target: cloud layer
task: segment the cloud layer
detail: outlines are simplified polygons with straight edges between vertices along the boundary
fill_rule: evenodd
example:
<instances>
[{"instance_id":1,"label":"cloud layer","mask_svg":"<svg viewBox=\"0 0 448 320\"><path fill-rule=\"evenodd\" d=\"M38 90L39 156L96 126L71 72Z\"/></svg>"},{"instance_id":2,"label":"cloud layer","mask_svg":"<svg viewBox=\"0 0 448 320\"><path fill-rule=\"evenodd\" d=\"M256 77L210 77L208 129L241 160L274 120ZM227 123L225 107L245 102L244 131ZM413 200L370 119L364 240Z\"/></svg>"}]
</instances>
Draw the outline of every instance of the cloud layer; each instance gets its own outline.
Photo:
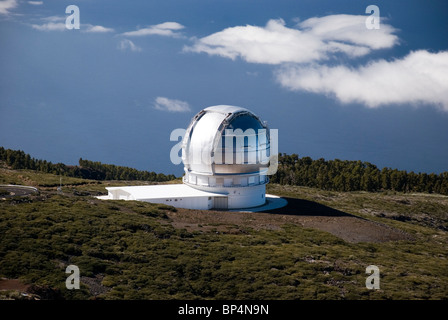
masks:
<instances>
[{"instance_id":1,"label":"cloud layer","mask_svg":"<svg viewBox=\"0 0 448 320\"><path fill-rule=\"evenodd\" d=\"M14 8L17 7L18 3L18 1L16 0L3 0L1 1L0 2L0 14L7 15L10 13L9 10Z\"/></svg>"},{"instance_id":2,"label":"cloud layer","mask_svg":"<svg viewBox=\"0 0 448 320\"><path fill-rule=\"evenodd\" d=\"M81 29L84 30L89 33L103 33L114 32L114 30L113 28L109 28L98 25L94 26L94 25L87 24L89 25L85 25L86 29L83 28L83 26L81 26Z\"/></svg>"},{"instance_id":3,"label":"cloud layer","mask_svg":"<svg viewBox=\"0 0 448 320\"><path fill-rule=\"evenodd\" d=\"M158 110L172 112L187 112L191 111L191 110L188 103L183 101L165 98L166 97L157 97L155 100L154 108Z\"/></svg>"},{"instance_id":4,"label":"cloud layer","mask_svg":"<svg viewBox=\"0 0 448 320\"><path fill-rule=\"evenodd\" d=\"M39 19L45 23L41 24L31 24L32 28L37 30L44 31L62 31L66 30L66 25L65 20L66 22L67 17L63 16L51 16L45 17ZM81 24L80 29L81 32L94 33L105 33L114 32L114 29L98 25L85 24Z\"/></svg>"},{"instance_id":5,"label":"cloud layer","mask_svg":"<svg viewBox=\"0 0 448 320\"><path fill-rule=\"evenodd\" d=\"M41 31L62 31L66 30L66 26L65 22L57 22L65 19L66 18L53 17L49 17L44 20L49 22L42 24L31 24L32 28ZM81 32L94 33L103 33L114 32L114 29L101 26L98 25L96 26L88 24L82 24L80 28Z\"/></svg>"},{"instance_id":6,"label":"cloud layer","mask_svg":"<svg viewBox=\"0 0 448 320\"><path fill-rule=\"evenodd\" d=\"M150 26L146 28L139 29L135 31L133 31L122 33L123 36L132 37L144 36L151 35L156 35L172 37L181 37L182 35L177 31L184 29L184 26L176 22L166 22L159 24Z\"/></svg>"},{"instance_id":7,"label":"cloud layer","mask_svg":"<svg viewBox=\"0 0 448 320\"><path fill-rule=\"evenodd\" d=\"M417 105L422 104L436 105L448 112L448 51L433 53L423 50L412 52L401 59L372 61L362 66L334 65L335 61L350 61L337 59L338 57L355 58L368 55L372 51L391 48L399 43L399 38L394 34L398 31L382 19L380 29L367 29L365 15L353 15L340 14L310 18L298 23L293 27L288 27L283 19L270 19L265 26L250 25L230 27L202 38L192 38L192 44L183 48L184 52L204 53L234 60L239 58L251 63L275 65L275 79L282 86L290 90L311 92L331 96L343 103L360 103L372 108L384 105L399 104ZM118 49L136 52L143 50L127 37L139 37L155 35L167 37L185 38L181 32L185 27L177 22L165 22L120 34L125 37L118 44ZM190 111L188 103L158 96L154 105L155 109L173 112L183 112ZM42 24L32 24L33 29L44 31L65 31L65 17L52 16L41 19ZM87 24L83 24L80 31L90 33L101 33L116 32L111 28ZM0 0L0 14L8 14L10 9L17 7L17 0ZM40 1L29 1L29 3L40 4Z\"/></svg>"},{"instance_id":8,"label":"cloud layer","mask_svg":"<svg viewBox=\"0 0 448 320\"><path fill-rule=\"evenodd\" d=\"M331 95L337 98L340 102L345 103L357 102L362 103L372 108L388 104L414 104L427 103L439 106L444 110L448 112L448 51L433 53L423 50L412 52L403 58L390 61L383 60L375 61L358 68L351 68L344 66L331 67L318 65L304 66L294 66L284 67L277 71L276 78L281 85L292 90L300 90Z\"/></svg>"},{"instance_id":9,"label":"cloud layer","mask_svg":"<svg viewBox=\"0 0 448 320\"><path fill-rule=\"evenodd\" d=\"M37 24L32 24L32 28L41 31L62 31L66 30L66 26L65 22L56 22L50 21L50 22L39 25Z\"/></svg>"},{"instance_id":10,"label":"cloud layer","mask_svg":"<svg viewBox=\"0 0 448 320\"><path fill-rule=\"evenodd\" d=\"M390 48L398 42L398 38L392 33L396 30L383 22L379 30L368 30L365 26L366 16L344 15L332 15L324 17L308 19L298 24L296 28L287 28L283 19L269 20L265 27L251 26L251 25L232 27L196 40L192 46L185 47L184 51L197 53L204 52L210 55L216 55L232 59L239 57L251 63L276 64L289 63L308 63L316 61L326 60L336 53L342 53L353 57L365 55L376 49Z\"/></svg>"},{"instance_id":11,"label":"cloud layer","mask_svg":"<svg viewBox=\"0 0 448 320\"><path fill-rule=\"evenodd\" d=\"M278 83L290 90L299 90L323 94L334 97L342 103L360 103L372 108L384 105L402 104L415 105L435 105L448 112L448 51L433 53L423 50L412 52L402 58L389 61L384 60L372 61L363 66L355 67L347 65L333 65L339 56L354 58L367 55L375 50L391 48L400 42L395 34L396 30L382 20L380 29L367 29L366 24L367 16L347 15L341 14L311 18L299 23L293 28L288 28L282 19L271 20L263 27L247 25L228 28L199 39L195 39L193 45L184 47L184 51L209 54L231 59L240 58L250 63L277 65L275 76Z\"/></svg>"},{"instance_id":12,"label":"cloud layer","mask_svg":"<svg viewBox=\"0 0 448 320\"><path fill-rule=\"evenodd\" d=\"M117 48L123 51L129 50L134 52L138 52L142 51L142 49L133 43L131 40L127 39L122 39L124 40L121 40Z\"/></svg>"}]
</instances>

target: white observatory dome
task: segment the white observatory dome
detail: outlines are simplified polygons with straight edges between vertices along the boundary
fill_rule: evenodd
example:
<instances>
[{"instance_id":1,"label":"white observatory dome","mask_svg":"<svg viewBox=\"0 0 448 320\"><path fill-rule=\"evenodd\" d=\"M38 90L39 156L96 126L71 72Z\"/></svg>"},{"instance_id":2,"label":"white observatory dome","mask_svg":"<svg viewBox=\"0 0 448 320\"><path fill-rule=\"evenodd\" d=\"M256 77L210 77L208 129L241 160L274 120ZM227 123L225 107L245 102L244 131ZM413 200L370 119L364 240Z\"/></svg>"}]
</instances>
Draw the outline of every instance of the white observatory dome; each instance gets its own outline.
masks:
<instances>
[{"instance_id":1,"label":"white observatory dome","mask_svg":"<svg viewBox=\"0 0 448 320\"><path fill-rule=\"evenodd\" d=\"M214 208L219 209L232 209L253 207L265 204L265 184L269 181L266 175L270 156L269 133L266 123L260 120L260 118L247 109L233 106L221 105L203 109L193 118L185 134L182 145L182 158L184 165L185 175L182 182L194 188L228 195L218 199L223 203L215 203Z\"/></svg>"}]
</instances>

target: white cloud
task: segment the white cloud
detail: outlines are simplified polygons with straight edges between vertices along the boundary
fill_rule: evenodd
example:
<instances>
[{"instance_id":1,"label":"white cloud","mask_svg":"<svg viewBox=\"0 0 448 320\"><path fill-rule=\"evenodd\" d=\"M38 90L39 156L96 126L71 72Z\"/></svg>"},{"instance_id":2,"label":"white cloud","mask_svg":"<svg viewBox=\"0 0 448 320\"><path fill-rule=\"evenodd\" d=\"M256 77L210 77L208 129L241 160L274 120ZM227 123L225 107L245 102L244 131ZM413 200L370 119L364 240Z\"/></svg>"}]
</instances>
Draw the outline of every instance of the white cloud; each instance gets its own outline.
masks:
<instances>
[{"instance_id":1,"label":"white cloud","mask_svg":"<svg viewBox=\"0 0 448 320\"><path fill-rule=\"evenodd\" d=\"M121 40L118 46L118 49L125 51L126 50L130 50L134 52L138 52L142 51L142 49L133 43L131 40L127 39L122 39L124 40Z\"/></svg>"},{"instance_id":2,"label":"white cloud","mask_svg":"<svg viewBox=\"0 0 448 320\"><path fill-rule=\"evenodd\" d=\"M32 28L37 30L44 31L63 31L67 28L65 23L66 17L62 16L50 16L46 17L43 17L39 19L45 23L41 24L31 24Z\"/></svg>"},{"instance_id":3,"label":"white cloud","mask_svg":"<svg viewBox=\"0 0 448 320\"><path fill-rule=\"evenodd\" d=\"M18 3L18 1L16 0L3 0L1 1L0 2L0 14L8 15L10 13L9 10L14 8L17 7Z\"/></svg>"},{"instance_id":4,"label":"white cloud","mask_svg":"<svg viewBox=\"0 0 448 320\"><path fill-rule=\"evenodd\" d=\"M32 5L37 5L35 6L39 5L42 5L43 3L43 1L28 1L28 3Z\"/></svg>"},{"instance_id":5,"label":"white cloud","mask_svg":"<svg viewBox=\"0 0 448 320\"><path fill-rule=\"evenodd\" d=\"M344 66L331 67L319 65L299 66L283 66L276 74L277 81L283 86L292 90L300 90L330 95L335 97L343 103L359 102L373 108L383 105L396 104L430 104L438 106L448 112L448 50L436 53L431 53L425 50L420 50L411 53L403 58L391 61L381 60L371 62L364 66L356 68L351 68Z\"/></svg>"},{"instance_id":6,"label":"white cloud","mask_svg":"<svg viewBox=\"0 0 448 320\"><path fill-rule=\"evenodd\" d=\"M176 32L185 28L184 26L176 22L166 22L159 24L150 26L146 28L139 29L135 31L133 31L122 33L123 36L128 36L130 37L139 36L156 35L174 37L181 37L181 33Z\"/></svg>"},{"instance_id":7,"label":"white cloud","mask_svg":"<svg viewBox=\"0 0 448 320\"><path fill-rule=\"evenodd\" d=\"M257 63L279 65L275 73L276 79L283 87L292 90L298 90L328 95L334 97L343 103L360 103L372 108L381 106L402 104L415 105L429 104L437 106L448 112L448 51L433 53L423 50L412 52L403 58L390 61L383 60L373 61L361 67L334 66L332 58L342 55L349 57L365 56L375 50L390 48L399 43L398 37L394 34L396 30L382 19L380 29L367 29L365 24L367 16L361 15L346 15L342 14L311 18L297 23L294 28L287 27L282 19L271 20L263 27L249 25L232 27L199 39L195 39L192 46L184 47L184 51L203 53L233 59L240 58L250 63ZM333 66L324 65L331 61Z\"/></svg>"},{"instance_id":8,"label":"white cloud","mask_svg":"<svg viewBox=\"0 0 448 320\"><path fill-rule=\"evenodd\" d=\"M43 21L47 23L41 24L32 24L32 28L42 31L64 31L66 28L66 22L67 17L61 16L51 16L47 17L44 17L39 20ZM103 33L114 32L114 28L109 28L98 25L82 24L80 28L81 32L94 33Z\"/></svg>"},{"instance_id":9,"label":"white cloud","mask_svg":"<svg viewBox=\"0 0 448 320\"><path fill-rule=\"evenodd\" d=\"M84 26L81 26L81 30L85 31L83 32L94 33L103 33L114 32L114 30L113 28L109 28L97 25L95 26L88 24ZM86 29L84 28L82 27L86 27Z\"/></svg>"},{"instance_id":10,"label":"white cloud","mask_svg":"<svg viewBox=\"0 0 448 320\"><path fill-rule=\"evenodd\" d=\"M66 17L62 16L51 16L47 17L44 17L39 20L51 22L56 22L65 21L66 19Z\"/></svg>"},{"instance_id":11,"label":"white cloud","mask_svg":"<svg viewBox=\"0 0 448 320\"><path fill-rule=\"evenodd\" d=\"M32 23L32 28L42 31L64 31L66 28L66 24L61 22L49 22L41 25L33 24Z\"/></svg>"},{"instance_id":12,"label":"white cloud","mask_svg":"<svg viewBox=\"0 0 448 320\"><path fill-rule=\"evenodd\" d=\"M196 40L192 46L184 47L184 51L197 52L204 52L210 55L216 55L232 59L239 57L251 63L277 64L288 63L308 63L328 59L333 53L342 53L353 57L366 55L373 50L391 47L397 43L399 39L392 33L396 30L383 22L380 29L370 30L366 28L365 23L366 16L344 15L332 15L324 17L308 19L298 24L296 28L287 28L283 19L269 20L265 27L261 27L248 25L232 27Z\"/></svg>"},{"instance_id":13,"label":"white cloud","mask_svg":"<svg viewBox=\"0 0 448 320\"><path fill-rule=\"evenodd\" d=\"M250 71L246 71L246 74L249 76L257 77L259 74L259 72L253 71L255 72Z\"/></svg>"},{"instance_id":14,"label":"white cloud","mask_svg":"<svg viewBox=\"0 0 448 320\"><path fill-rule=\"evenodd\" d=\"M187 112L191 111L191 110L188 103L183 101L165 98L166 97L157 97L155 101L154 108L158 110L166 111L171 112Z\"/></svg>"},{"instance_id":15,"label":"white cloud","mask_svg":"<svg viewBox=\"0 0 448 320\"><path fill-rule=\"evenodd\" d=\"M370 49L378 49L389 48L395 45L398 41L398 37L393 34L396 30L392 27L384 23L384 18L382 19L383 23L381 25L380 29L367 29L365 25L366 16L362 15L349 15L341 14L339 15L331 15L317 18L317 17L308 19L298 24L298 26L306 32L326 41L335 41L338 43L342 43L347 42L356 46L361 46Z\"/></svg>"}]
</instances>

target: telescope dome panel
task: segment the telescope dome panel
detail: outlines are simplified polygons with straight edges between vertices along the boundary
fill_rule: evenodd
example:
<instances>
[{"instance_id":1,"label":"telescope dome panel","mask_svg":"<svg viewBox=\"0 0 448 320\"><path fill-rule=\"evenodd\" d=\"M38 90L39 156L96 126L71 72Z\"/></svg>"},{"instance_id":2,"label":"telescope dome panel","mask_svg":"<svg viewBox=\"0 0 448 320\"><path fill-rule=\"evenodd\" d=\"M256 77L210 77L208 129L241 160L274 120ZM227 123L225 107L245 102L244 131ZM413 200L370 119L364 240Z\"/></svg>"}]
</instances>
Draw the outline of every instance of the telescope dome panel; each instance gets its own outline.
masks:
<instances>
[{"instance_id":1,"label":"telescope dome panel","mask_svg":"<svg viewBox=\"0 0 448 320\"><path fill-rule=\"evenodd\" d=\"M182 157L186 170L204 174L227 173L240 173L257 172L266 166L269 158L269 134L266 126L257 116L247 109L233 106L213 106L200 111L193 119L185 134L182 150Z\"/></svg>"}]
</instances>

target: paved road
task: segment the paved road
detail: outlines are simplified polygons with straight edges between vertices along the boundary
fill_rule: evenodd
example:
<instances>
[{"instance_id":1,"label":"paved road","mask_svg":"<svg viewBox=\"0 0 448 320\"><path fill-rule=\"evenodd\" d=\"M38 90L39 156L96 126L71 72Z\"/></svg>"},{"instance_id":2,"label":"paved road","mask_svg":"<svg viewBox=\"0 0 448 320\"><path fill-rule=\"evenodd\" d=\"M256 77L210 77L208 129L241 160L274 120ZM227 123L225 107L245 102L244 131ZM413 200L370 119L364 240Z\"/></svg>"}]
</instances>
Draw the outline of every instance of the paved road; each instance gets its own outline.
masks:
<instances>
[{"instance_id":1,"label":"paved road","mask_svg":"<svg viewBox=\"0 0 448 320\"><path fill-rule=\"evenodd\" d=\"M9 194L11 195L1 195L0 198L7 198L17 196L26 196L34 193L37 192L37 189L32 187L11 185L0 185L0 190L5 190L11 193Z\"/></svg>"}]
</instances>

